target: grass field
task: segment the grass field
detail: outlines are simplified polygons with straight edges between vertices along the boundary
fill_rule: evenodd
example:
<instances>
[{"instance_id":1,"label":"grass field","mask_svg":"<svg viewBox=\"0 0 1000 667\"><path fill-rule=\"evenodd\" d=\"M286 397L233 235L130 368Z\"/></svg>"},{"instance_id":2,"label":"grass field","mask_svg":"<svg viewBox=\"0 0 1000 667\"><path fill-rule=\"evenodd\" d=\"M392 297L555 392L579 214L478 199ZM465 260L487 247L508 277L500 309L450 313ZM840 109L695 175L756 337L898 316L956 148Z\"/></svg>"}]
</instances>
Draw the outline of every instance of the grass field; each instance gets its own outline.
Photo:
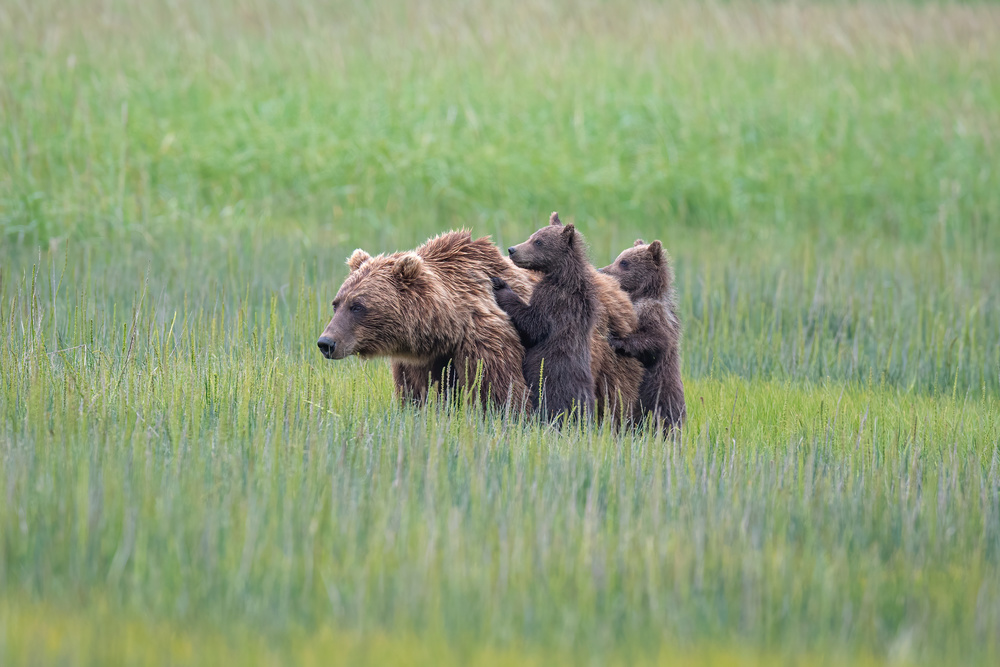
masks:
<instances>
[{"instance_id":1,"label":"grass field","mask_svg":"<svg viewBox=\"0 0 1000 667\"><path fill-rule=\"evenodd\" d=\"M998 664L1000 656L1000 9L991 4L670 2L466 1L424 2L17 0L0 5L0 539L0 664ZM409 248L442 231L463 226L505 245L525 238L553 209L578 225L601 266L637 237L660 238L675 257L690 422L676 442L597 428L563 432L456 402L417 409L395 403L387 362L324 361L314 346L355 246L373 253Z\"/></svg>"}]
</instances>

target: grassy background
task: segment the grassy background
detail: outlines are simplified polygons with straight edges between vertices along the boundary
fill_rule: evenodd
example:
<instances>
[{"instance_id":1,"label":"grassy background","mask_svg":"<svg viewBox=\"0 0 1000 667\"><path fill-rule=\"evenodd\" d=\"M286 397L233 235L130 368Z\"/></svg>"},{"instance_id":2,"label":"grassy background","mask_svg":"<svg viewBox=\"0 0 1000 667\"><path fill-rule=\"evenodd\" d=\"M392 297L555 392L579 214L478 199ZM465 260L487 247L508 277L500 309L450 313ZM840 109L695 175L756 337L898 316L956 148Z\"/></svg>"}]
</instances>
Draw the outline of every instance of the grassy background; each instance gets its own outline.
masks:
<instances>
[{"instance_id":1,"label":"grassy background","mask_svg":"<svg viewBox=\"0 0 1000 667\"><path fill-rule=\"evenodd\" d=\"M0 429L0 654L13 663L412 662L658 662L703 664L993 662L1000 658L1000 205L1000 10L979 4L604 2L337 2L250 0L157 3L37 0L0 5ZM406 410L394 404L386 363L324 362L313 346L354 246L377 252L413 247L437 232L464 226L503 243L520 241L554 209L581 227L600 266L639 236L663 239L677 265L690 422L678 444L600 430L560 434L455 405Z\"/></svg>"}]
</instances>

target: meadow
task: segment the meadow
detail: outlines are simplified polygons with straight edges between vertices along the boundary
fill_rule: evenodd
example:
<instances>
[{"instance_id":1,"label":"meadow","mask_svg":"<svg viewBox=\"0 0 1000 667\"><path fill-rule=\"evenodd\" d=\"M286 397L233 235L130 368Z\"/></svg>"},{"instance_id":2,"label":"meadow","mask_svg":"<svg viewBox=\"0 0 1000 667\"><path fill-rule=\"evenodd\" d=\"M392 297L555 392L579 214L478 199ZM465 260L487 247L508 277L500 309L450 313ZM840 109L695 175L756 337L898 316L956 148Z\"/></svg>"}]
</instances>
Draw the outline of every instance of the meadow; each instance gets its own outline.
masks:
<instances>
[{"instance_id":1,"label":"meadow","mask_svg":"<svg viewBox=\"0 0 1000 667\"><path fill-rule=\"evenodd\" d=\"M13 0L0 6L0 664L692 664L998 664L1000 644L1000 8L988 3L852 2L463 1L175 0ZM554 209L584 232L594 264L605 265L637 237L662 239L676 267L689 421L676 440L594 426L558 431L519 416L482 411L459 396L419 408L397 404L385 360L326 362L314 347L354 247L374 253L410 248L447 229L467 228L504 246L525 239Z\"/></svg>"}]
</instances>

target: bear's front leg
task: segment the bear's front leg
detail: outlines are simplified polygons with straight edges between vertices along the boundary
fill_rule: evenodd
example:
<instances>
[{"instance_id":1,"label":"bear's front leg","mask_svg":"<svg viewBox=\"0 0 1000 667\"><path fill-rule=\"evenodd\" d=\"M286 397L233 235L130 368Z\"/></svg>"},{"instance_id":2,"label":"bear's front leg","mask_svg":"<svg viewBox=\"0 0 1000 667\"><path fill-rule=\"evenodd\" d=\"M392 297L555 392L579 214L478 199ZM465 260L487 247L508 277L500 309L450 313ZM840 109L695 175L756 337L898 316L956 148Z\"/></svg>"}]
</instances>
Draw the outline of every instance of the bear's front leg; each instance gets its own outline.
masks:
<instances>
[{"instance_id":1,"label":"bear's front leg","mask_svg":"<svg viewBox=\"0 0 1000 667\"><path fill-rule=\"evenodd\" d=\"M427 395L430 370L428 366L394 360L391 364L396 396L404 402L412 402L419 405L424 403Z\"/></svg>"},{"instance_id":2,"label":"bear's front leg","mask_svg":"<svg viewBox=\"0 0 1000 667\"><path fill-rule=\"evenodd\" d=\"M662 344L641 328L632 335L622 338L610 334L607 339L609 346L617 353L637 359L646 366L652 365L660 355Z\"/></svg>"},{"instance_id":3,"label":"bear's front leg","mask_svg":"<svg viewBox=\"0 0 1000 667\"><path fill-rule=\"evenodd\" d=\"M528 304L523 301L514 293L503 279L498 277L491 277L491 281L494 291L494 296L498 305L513 319L512 311L519 313L529 307Z\"/></svg>"},{"instance_id":4,"label":"bear's front leg","mask_svg":"<svg viewBox=\"0 0 1000 667\"><path fill-rule=\"evenodd\" d=\"M536 345L548 335L548 329L545 322L532 306L522 300L518 295L513 292L503 279L496 277L491 277L496 301L502 310L509 316L525 347L530 347Z\"/></svg>"}]
</instances>

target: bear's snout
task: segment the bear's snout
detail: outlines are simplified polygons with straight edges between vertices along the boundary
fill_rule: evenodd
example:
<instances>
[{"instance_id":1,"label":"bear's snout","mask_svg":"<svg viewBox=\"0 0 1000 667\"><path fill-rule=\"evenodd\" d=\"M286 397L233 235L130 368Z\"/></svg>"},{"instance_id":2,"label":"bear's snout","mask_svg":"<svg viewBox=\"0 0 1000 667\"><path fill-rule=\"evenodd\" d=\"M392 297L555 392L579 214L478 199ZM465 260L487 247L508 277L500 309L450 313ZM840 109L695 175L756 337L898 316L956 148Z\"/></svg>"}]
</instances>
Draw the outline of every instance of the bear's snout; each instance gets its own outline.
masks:
<instances>
[{"instance_id":1,"label":"bear's snout","mask_svg":"<svg viewBox=\"0 0 1000 667\"><path fill-rule=\"evenodd\" d=\"M333 359L334 352L336 348L336 341L326 336L323 336L318 339L317 346L326 359Z\"/></svg>"},{"instance_id":2,"label":"bear's snout","mask_svg":"<svg viewBox=\"0 0 1000 667\"><path fill-rule=\"evenodd\" d=\"M512 246L507 249L509 255L513 256L516 252L516 246Z\"/></svg>"}]
</instances>

